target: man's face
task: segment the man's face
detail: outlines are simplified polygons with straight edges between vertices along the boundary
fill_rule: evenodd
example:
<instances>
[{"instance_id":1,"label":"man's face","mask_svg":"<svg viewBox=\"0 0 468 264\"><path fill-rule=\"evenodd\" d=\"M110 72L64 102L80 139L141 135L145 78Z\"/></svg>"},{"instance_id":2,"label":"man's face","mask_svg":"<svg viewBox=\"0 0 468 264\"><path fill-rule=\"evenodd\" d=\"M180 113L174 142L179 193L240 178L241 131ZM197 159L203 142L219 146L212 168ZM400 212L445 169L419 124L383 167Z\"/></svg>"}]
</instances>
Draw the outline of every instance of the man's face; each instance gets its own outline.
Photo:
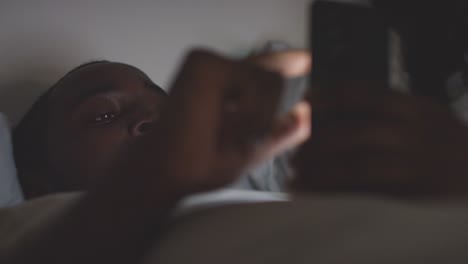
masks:
<instances>
[{"instance_id":1,"label":"man's face","mask_svg":"<svg viewBox=\"0 0 468 264\"><path fill-rule=\"evenodd\" d=\"M135 68L124 64L114 63L97 63L76 70L63 79L56 87L50 97L49 123L47 137L49 169L54 181L60 185L60 189L69 190L87 189L92 183L94 179L108 172L119 157L124 153L126 146L132 143L134 139L147 133L155 127L158 121L160 113L166 97L148 77Z\"/></svg>"}]
</instances>

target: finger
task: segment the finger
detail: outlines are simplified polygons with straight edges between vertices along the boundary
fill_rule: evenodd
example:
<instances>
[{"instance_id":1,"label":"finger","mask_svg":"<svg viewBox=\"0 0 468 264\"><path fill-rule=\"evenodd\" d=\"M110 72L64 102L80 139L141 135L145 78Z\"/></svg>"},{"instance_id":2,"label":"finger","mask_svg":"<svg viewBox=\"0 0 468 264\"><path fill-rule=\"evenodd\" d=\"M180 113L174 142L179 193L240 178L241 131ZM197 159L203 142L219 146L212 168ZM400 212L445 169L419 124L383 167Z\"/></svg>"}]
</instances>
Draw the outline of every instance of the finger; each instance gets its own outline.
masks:
<instances>
[{"instance_id":1,"label":"finger","mask_svg":"<svg viewBox=\"0 0 468 264\"><path fill-rule=\"evenodd\" d=\"M357 148L339 152L314 152L314 155L310 155L306 166L294 166L296 174L294 189L301 190L324 192L349 192L372 193L383 195L403 195L407 196L422 195L431 195L447 193L452 177L443 172L448 168L439 168L440 159L419 158L427 154L422 151L403 152L374 149ZM294 160L295 165L298 160Z\"/></svg>"},{"instance_id":2,"label":"finger","mask_svg":"<svg viewBox=\"0 0 468 264\"><path fill-rule=\"evenodd\" d=\"M304 50L291 50L287 51L282 51L269 53L255 56L248 58L248 60L262 67L267 70L277 72L281 74L286 78L293 78L303 76L309 73L312 65L312 61L310 53Z\"/></svg>"},{"instance_id":3,"label":"finger","mask_svg":"<svg viewBox=\"0 0 468 264\"><path fill-rule=\"evenodd\" d=\"M239 62L235 71L232 76L232 84L226 94L226 110L222 118L222 130L224 141L220 142L221 145L234 144L232 147L237 148L243 146L247 147L259 140L271 129L273 122L275 110L278 106L280 94L283 82L283 78L277 73L265 70L248 62Z\"/></svg>"},{"instance_id":4,"label":"finger","mask_svg":"<svg viewBox=\"0 0 468 264\"><path fill-rule=\"evenodd\" d=\"M300 102L294 107L288 115L278 120L270 133L264 142L265 148L272 156L276 155L284 151L295 147L302 143L310 137L311 131L311 106L306 102Z\"/></svg>"},{"instance_id":5,"label":"finger","mask_svg":"<svg viewBox=\"0 0 468 264\"><path fill-rule=\"evenodd\" d=\"M223 57L215 53L204 50L199 49L195 50L192 50L186 57L172 86L171 93L171 98L175 98L172 100L182 100L190 102L184 105L190 106L194 105L193 101L197 101L194 99L202 99L207 102L221 101L222 95L227 87L232 78L232 73L237 64L235 61ZM210 106L215 107L215 105L208 103ZM190 90L186 88L190 86Z\"/></svg>"},{"instance_id":6,"label":"finger","mask_svg":"<svg viewBox=\"0 0 468 264\"><path fill-rule=\"evenodd\" d=\"M371 121L363 119L351 119L332 123L325 124L321 127L316 129L310 148L315 150L315 152L322 152L335 153L349 150L350 149L378 149L384 151L407 153L422 150L427 146L422 145L422 140L426 135L421 135L422 127L420 130L417 125L408 123L403 123L392 120L379 120Z\"/></svg>"},{"instance_id":7,"label":"finger","mask_svg":"<svg viewBox=\"0 0 468 264\"><path fill-rule=\"evenodd\" d=\"M314 106L315 119L314 120L318 122L322 120L336 120L342 118L347 118L347 116L358 115L367 116L377 118L386 118L410 121L426 119L430 116L434 117L444 115L450 115L450 111L423 98L401 94L397 92L383 89L374 89L371 87L364 87L351 84L347 87L338 89L314 89L309 98Z\"/></svg>"},{"instance_id":8,"label":"finger","mask_svg":"<svg viewBox=\"0 0 468 264\"><path fill-rule=\"evenodd\" d=\"M252 153L256 156L252 160L259 162L266 160L282 153L283 152L298 146L304 142L310 137L311 125L311 110L310 105L306 102L299 102L292 110L289 114L276 121L274 126L269 134L258 144L252 147L257 148Z\"/></svg>"},{"instance_id":9,"label":"finger","mask_svg":"<svg viewBox=\"0 0 468 264\"><path fill-rule=\"evenodd\" d=\"M356 151L354 150L350 152L336 153L323 153L320 157L309 161L310 170L306 170L308 174L304 174L304 168L302 167L295 170L298 176L294 180L294 189L321 192L339 192L374 193L382 195L405 195L423 193L430 187L426 185L432 181L423 177L428 174L424 169L424 164L416 163L408 159L401 159L401 156L394 153L366 150Z\"/></svg>"},{"instance_id":10,"label":"finger","mask_svg":"<svg viewBox=\"0 0 468 264\"><path fill-rule=\"evenodd\" d=\"M314 137L305 144L300 147L293 160L294 167L299 177L294 187L312 191L337 191L370 192L385 194L395 194L412 191L416 193L415 189L419 184L421 193L424 184L431 181L428 177L435 172L426 171L428 158L421 159L427 152L437 152L437 149L432 149L426 143L425 135L417 134L422 130L414 129L413 124L399 124L384 121L374 122L368 122L360 120L347 120L323 127L314 132Z\"/></svg>"},{"instance_id":11,"label":"finger","mask_svg":"<svg viewBox=\"0 0 468 264\"><path fill-rule=\"evenodd\" d=\"M299 163L297 166L303 166L307 167L310 161L321 158L323 154L331 154L348 153L372 150L378 152L401 153L403 158L409 153L423 152L436 150L427 148L431 147L424 143L428 141L426 133L432 126L421 126L417 123L401 122L400 120L376 119L371 120L360 117L350 119L345 119L319 123L314 130L314 135L307 143L300 147L295 158ZM414 154L414 158L419 157Z\"/></svg>"},{"instance_id":12,"label":"finger","mask_svg":"<svg viewBox=\"0 0 468 264\"><path fill-rule=\"evenodd\" d=\"M171 89L168 105L161 119L161 128L158 132L158 137L163 139L159 140L162 147L167 145L163 152L170 157L166 160L177 162L177 155L182 159L184 154L188 157L186 161L192 164L202 164L202 160L211 158L200 155L193 155L197 152L211 155L217 146L216 138L218 138L220 120L224 97L232 78L232 73L237 66L236 62L222 57L214 53L202 50L193 50L185 59Z\"/></svg>"}]
</instances>

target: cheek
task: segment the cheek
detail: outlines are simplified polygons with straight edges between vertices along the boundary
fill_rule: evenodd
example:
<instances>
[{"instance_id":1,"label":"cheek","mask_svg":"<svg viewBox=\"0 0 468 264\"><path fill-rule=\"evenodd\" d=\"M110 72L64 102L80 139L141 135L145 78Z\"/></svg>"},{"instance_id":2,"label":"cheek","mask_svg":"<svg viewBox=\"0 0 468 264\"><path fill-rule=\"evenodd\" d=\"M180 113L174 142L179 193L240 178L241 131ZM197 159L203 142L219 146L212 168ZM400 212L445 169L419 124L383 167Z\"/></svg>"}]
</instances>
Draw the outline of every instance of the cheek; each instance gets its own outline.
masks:
<instances>
[{"instance_id":1,"label":"cheek","mask_svg":"<svg viewBox=\"0 0 468 264\"><path fill-rule=\"evenodd\" d=\"M120 129L116 126L107 126L109 127L88 128L78 133L73 133L73 136L67 137L69 139L63 141L56 152L53 166L57 168L60 173L66 177L67 185L73 188L85 188L93 183L94 179L108 172L112 167L116 158L121 154L123 147L127 144L129 137L126 130Z\"/></svg>"},{"instance_id":2,"label":"cheek","mask_svg":"<svg viewBox=\"0 0 468 264\"><path fill-rule=\"evenodd\" d=\"M127 142L128 138L128 134L118 129L106 128L100 128L99 130L89 131L88 133L84 133L76 142L77 146L76 147L77 151L76 155L81 158L82 166L94 169L96 172L101 171L110 167L115 159L120 153L123 147Z\"/></svg>"}]
</instances>

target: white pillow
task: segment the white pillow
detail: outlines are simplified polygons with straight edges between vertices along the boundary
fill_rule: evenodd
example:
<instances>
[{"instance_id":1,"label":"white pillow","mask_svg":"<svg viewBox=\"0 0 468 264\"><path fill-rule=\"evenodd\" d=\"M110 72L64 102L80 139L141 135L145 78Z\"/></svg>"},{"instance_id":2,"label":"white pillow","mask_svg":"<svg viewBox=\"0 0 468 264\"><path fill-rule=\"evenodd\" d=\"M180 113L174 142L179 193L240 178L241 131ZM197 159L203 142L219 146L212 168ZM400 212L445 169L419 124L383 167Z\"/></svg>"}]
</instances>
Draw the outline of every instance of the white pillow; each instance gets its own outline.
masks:
<instances>
[{"instance_id":1,"label":"white pillow","mask_svg":"<svg viewBox=\"0 0 468 264\"><path fill-rule=\"evenodd\" d=\"M284 193L265 191L230 189L225 188L216 190L192 195L185 198L179 203L174 216L181 216L198 210L236 204L271 202L284 202L289 201L290 198L288 194Z\"/></svg>"},{"instance_id":2,"label":"white pillow","mask_svg":"<svg viewBox=\"0 0 468 264\"><path fill-rule=\"evenodd\" d=\"M21 189L17 178L15 165L13 157L13 153L11 141L10 130L6 117L0 112L0 207L3 207L15 205L23 201L23 197Z\"/></svg>"}]
</instances>

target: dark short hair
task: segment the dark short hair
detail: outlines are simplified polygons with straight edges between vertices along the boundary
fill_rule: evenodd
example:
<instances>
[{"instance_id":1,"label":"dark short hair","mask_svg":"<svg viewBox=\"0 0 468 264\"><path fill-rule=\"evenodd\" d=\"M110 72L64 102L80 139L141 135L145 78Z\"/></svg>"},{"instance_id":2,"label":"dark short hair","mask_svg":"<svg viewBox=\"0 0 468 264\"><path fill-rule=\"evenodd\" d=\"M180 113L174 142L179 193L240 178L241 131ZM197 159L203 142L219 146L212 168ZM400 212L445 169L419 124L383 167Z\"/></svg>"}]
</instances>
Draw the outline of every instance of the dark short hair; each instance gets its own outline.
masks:
<instances>
[{"instance_id":1,"label":"dark short hair","mask_svg":"<svg viewBox=\"0 0 468 264\"><path fill-rule=\"evenodd\" d=\"M48 121L49 99L54 87L63 79L77 70L87 66L102 63L108 63L108 61L102 60L98 61L93 61L79 65L70 71L61 78L51 87L39 97L23 117L19 123L14 127L12 135L14 155L15 161L19 176L24 171L41 171L44 167L47 161L46 158L47 149L46 138L46 132Z\"/></svg>"},{"instance_id":2,"label":"dark short hair","mask_svg":"<svg viewBox=\"0 0 468 264\"><path fill-rule=\"evenodd\" d=\"M40 173L47 169L47 147L48 149L46 137L49 121L48 117L51 95L55 87L65 78L74 72L82 68L92 65L104 63L113 63L106 60L101 60L97 61L93 61L82 64L74 68L57 81L56 83L40 96L23 117L19 123L13 128L12 135L14 158L18 172L19 178L22 185L26 184L31 181L27 177L31 177L30 173ZM162 88L150 81L145 81L145 85L159 93L167 95ZM136 68L142 75L147 76L143 72Z\"/></svg>"}]
</instances>

